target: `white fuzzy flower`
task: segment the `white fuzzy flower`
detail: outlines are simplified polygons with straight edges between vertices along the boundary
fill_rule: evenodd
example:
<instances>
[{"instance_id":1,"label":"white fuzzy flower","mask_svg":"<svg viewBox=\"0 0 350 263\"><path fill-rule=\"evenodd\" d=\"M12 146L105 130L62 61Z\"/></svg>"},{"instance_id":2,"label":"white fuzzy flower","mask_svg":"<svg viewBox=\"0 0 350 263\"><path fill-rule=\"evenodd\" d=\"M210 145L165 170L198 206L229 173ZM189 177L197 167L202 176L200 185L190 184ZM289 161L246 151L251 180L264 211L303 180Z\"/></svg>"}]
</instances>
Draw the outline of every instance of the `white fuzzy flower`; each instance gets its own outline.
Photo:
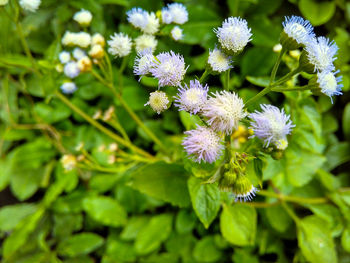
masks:
<instances>
[{"instance_id":1,"label":"white fuzzy flower","mask_svg":"<svg viewBox=\"0 0 350 263\"><path fill-rule=\"evenodd\" d=\"M133 71L135 75L137 75L141 76L140 78L141 80L141 77L150 73L150 70L154 62L155 58L153 54L151 49L144 49L143 51L139 52L138 53L134 63L134 69Z\"/></svg>"},{"instance_id":2,"label":"white fuzzy flower","mask_svg":"<svg viewBox=\"0 0 350 263\"><path fill-rule=\"evenodd\" d=\"M65 46L73 46L75 43L75 33L69 32L71 31L66 31L62 39L62 44Z\"/></svg>"},{"instance_id":3,"label":"white fuzzy flower","mask_svg":"<svg viewBox=\"0 0 350 263\"><path fill-rule=\"evenodd\" d=\"M146 49L151 49L153 53L154 52L157 46L158 42L154 36L152 35L144 34L139 36L134 40L135 42L135 48L137 52L140 52Z\"/></svg>"},{"instance_id":4,"label":"white fuzzy flower","mask_svg":"<svg viewBox=\"0 0 350 263\"><path fill-rule=\"evenodd\" d=\"M207 118L207 123L216 131L220 131L225 133L226 135L230 135L234 129L236 129L240 120L246 116L246 114L244 111L244 104L241 98L238 97L236 93L224 91L214 93L214 97L210 97L207 102L203 107L202 111L202 115Z\"/></svg>"},{"instance_id":5,"label":"white fuzzy flower","mask_svg":"<svg viewBox=\"0 0 350 263\"><path fill-rule=\"evenodd\" d=\"M116 33L110 37L112 39L107 41L109 46L108 52L116 57L123 57L129 55L131 51L132 43L130 38L126 34L122 33Z\"/></svg>"},{"instance_id":6,"label":"white fuzzy flower","mask_svg":"<svg viewBox=\"0 0 350 263\"><path fill-rule=\"evenodd\" d=\"M241 52L243 49L251 39L252 33L251 35L251 30L248 26L247 21L238 17L230 17L223 22L222 26L214 30L223 49L234 54Z\"/></svg>"},{"instance_id":7,"label":"white fuzzy flower","mask_svg":"<svg viewBox=\"0 0 350 263\"><path fill-rule=\"evenodd\" d=\"M60 88L61 89L63 93L67 94L71 94L75 92L77 89L77 87L75 83L73 82L66 82L62 84Z\"/></svg>"},{"instance_id":8,"label":"white fuzzy flower","mask_svg":"<svg viewBox=\"0 0 350 263\"><path fill-rule=\"evenodd\" d=\"M153 13L147 13L146 16L147 25L143 27L142 26L141 31L147 34L154 34L158 32L159 28L159 20L156 16L155 13L151 12Z\"/></svg>"},{"instance_id":9,"label":"white fuzzy flower","mask_svg":"<svg viewBox=\"0 0 350 263\"><path fill-rule=\"evenodd\" d=\"M222 52L220 49L214 48L215 49L209 52L208 63L211 68L214 72L219 73L226 71L234 66L231 65L232 62L231 57Z\"/></svg>"},{"instance_id":10,"label":"white fuzzy flower","mask_svg":"<svg viewBox=\"0 0 350 263\"><path fill-rule=\"evenodd\" d=\"M64 69L64 73L67 77L71 78L75 78L76 77L80 74L80 70L77 63L73 61L71 61L66 64L65 63Z\"/></svg>"},{"instance_id":11,"label":"white fuzzy flower","mask_svg":"<svg viewBox=\"0 0 350 263\"><path fill-rule=\"evenodd\" d=\"M172 22L176 23L177 24L183 24L187 22L188 20L188 13L186 8L183 4L177 3L171 3L173 4L168 4L168 6L167 7L172 16Z\"/></svg>"},{"instance_id":12,"label":"white fuzzy flower","mask_svg":"<svg viewBox=\"0 0 350 263\"><path fill-rule=\"evenodd\" d=\"M61 159L61 163L65 171L70 171L74 169L77 163L76 157L74 155L68 154L66 155L64 155Z\"/></svg>"},{"instance_id":13,"label":"white fuzzy flower","mask_svg":"<svg viewBox=\"0 0 350 263\"><path fill-rule=\"evenodd\" d=\"M59 59L62 64L66 64L67 63L71 60L71 56L69 52L65 51L61 51L63 52L60 52L59 57Z\"/></svg>"},{"instance_id":14,"label":"white fuzzy flower","mask_svg":"<svg viewBox=\"0 0 350 263\"><path fill-rule=\"evenodd\" d=\"M183 110L188 112L192 114L195 114L200 111L205 104L207 100L207 95L208 89L209 89L207 85L202 86L198 80L191 80L190 83L189 88L186 84L183 88L182 86L178 89L178 93L176 97L175 98L175 106L179 107L179 110Z\"/></svg>"},{"instance_id":15,"label":"white fuzzy flower","mask_svg":"<svg viewBox=\"0 0 350 263\"><path fill-rule=\"evenodd\" d=\"M161 12L162 18L162 23L167 24L169 24L173 22L173 18L172 14L168 8L164 7Z\"/></svg>"},{"instance_id":16,"label":"white fuzzy flower","mask_svg":"<svg viewBox=\"0 0 350 263\"><path fill-rule=\"evenodd\" d=\"M91 70L92 68L92 63L91 59L87 56L86 56L82 58L77 62L78 67L81 72L86 72Z\"/></svg>"},{"instance_id":17,"label":"white fuzzy flower","mask_svg":"<svg viewBox=\"0 0 350 263\"><path fill-rule=\"evenodd\" d=\"M340 95L342 94L341 90L343 86L344 85L339 83L342 81L342 76L336 77L336 74L340 71L338 70L334 72L330 71L323 71L317 74L317 84L318 82L320 89L321 87L321 92L330 97L332 101L332 96L336 95Z\"/></svg>"},{"instance_id":18,"label":"white fuzzy flower","mask_svg":"<svg viewBox=\"0 0 350 263\"><path fill-rule=\"evenodd\" d=\"M77 60L78 60L86 56L86 55L85 51L80 48L75 48L73 51L73 57Z\"/></svg>"},{"instance_id":19,"label":"white fuzzy flower","mask_svg":"<svg viewBox=\"0 0 350 263\"><path fill-rule=\"evenodd\" d=\"M31 12L35 12L39 7L41 3L41 0L20 0L19 3L22 8L26 10Z\"/></svg>"},{"instance_id":20,"label":"white fuzzy flower","mask_svg":"<svg viewBox=\"0 0 350 263\"><path fill-rule=\"evenodd\" d=\"M179 26L176 26L172 29L171 34L172 38L176 41L181 40L183 37L183 31Z\"/></svg>"},{"instance_id":21,"label":"white fuzzy flower","mask_svg":"<svg viewBox=\"0 0 350 263\"><path fill-rule=\"evenodd\" d=\"M196 162L201 162L202 160L205 162L211 163L219 159L222 154L223 150L223 142L216 132L209 128L205 127L198 126L196 129L185 132L186 136L183 141L182 145L183 145L186 151L189 156L193 157Z\"/></svg>"},{"instance_id":22,"label":"white fuzzy flower","mask_svg":"<svg viewBox=\"0 0 350 263\"><path fill-rule=\"evenodd\" d=\"M305 20L301 17L297 16L293 16L289 17L285 17L285 21L282 23L284 28L284 32L288 35L288 37L293 39L294 40L299 44L307 44L307 43L310 39L315 37L315 35L313 32L313 28L309 21Z\"/></svg>"},{"instance_id":23,"label":"white fuzzy flower","mask_svg":"<svg viewBox=\"0 0 350 263\"><path fill-rule=\"evenodd\" d=\"M92 18L92 16L91 12L87 10L81 9L81 10L75 13L73 17L73 19L77 22L82 26L89 26L91 22Z\"/></svg>"},{"instance_id":24,"label":"white fuzzy flower","mask_svg":"<svg viewBox=\"0 0 350 263\"><path fill-rule=\"evenodd\" d=\"M77 32L75 38L75 45L83 48L87 48L91 43L91 35L85 32Z\"/></svg>"},{"instance_id":25,"label":"white fuzzy flower","mask_svg":"<svg viewBox=\"0 0 350 263\"><path fill-rule=\"evenodd\" d=\"M95 33L92 37L91 44L92 46L96 45L100 45L102 47L106 46L105 45L105 38L99 33Z\"/></svg>"},{"instance_id":26,"label":"white fuzzy flower","mask_svg":"<svg viewBox=\"0 0 350 263\"><path fill-rule=\"evenodd\" d=\"M160 91L157 91L150 93L149 101L143 106L145 106L149 105L151 108L159 114L165 110L169 107L169 101L168 97L165 92Z\"/></svg>"},{"instance_id":27,"label":"white fuzzy flower","mask_svg":"<svg viewBox=\"0 0 350 263\"><path fill-rule=\"evenodd\" d=\"M141 28L145 28L148 22L147 19L147 12L140 8L133 8L126 13L128 22L132 24L135 27L141 29Z\"/></svg>"}]
</instances>

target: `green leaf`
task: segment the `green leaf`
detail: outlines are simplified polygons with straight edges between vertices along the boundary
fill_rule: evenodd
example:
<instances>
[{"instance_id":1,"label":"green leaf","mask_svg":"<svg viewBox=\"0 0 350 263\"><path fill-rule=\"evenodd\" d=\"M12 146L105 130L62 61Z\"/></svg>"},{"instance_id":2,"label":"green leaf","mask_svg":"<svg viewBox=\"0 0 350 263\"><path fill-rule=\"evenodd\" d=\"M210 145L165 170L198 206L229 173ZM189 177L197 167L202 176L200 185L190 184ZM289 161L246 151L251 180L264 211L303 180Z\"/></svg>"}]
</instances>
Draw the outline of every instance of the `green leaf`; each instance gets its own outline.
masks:
<instances>
[{"instance_id":1,"label":"green leaf","mask_svg":"<svg viewBox=\"0 0 350 263\"><path fill-rule=\"evenodd\" d=\"M345 107L343 114L342 124L343 126L343 132L346 138L350 139L350 103L348 103Z\"/></svg>"},{"instance_id":2,"label":"green leaf","mask_svg":"<svg viewBox=\"0 0 350 263\"><path fill-rule=\"evenodd\" d=\"M336 5L334 1L324 1L304 0L300 0L299 3L299 8L304 17L310 21L312 25L317 26L321 25L325 23L331 19L335 13Z\"/></svg>"},{"instance_id":3,"label":"green leaf","mask_svg":"<svg viewBox=\"0 0 350 263\"><path fill-rule=\"evenodd\" d=\"M97 196L95 197L87 197L83 202L83 207L85 212L95 220L100 223L104 225L117 227L118 226L125 225L127 218L126 212L122 206L115 200L109 197L105 196Z\"/></svg>"},{"instance_id":4,"label":"green leaf","mask_svg":"<svg viewBox=\"0 0 350 263\"><path fill-rule=\"evenodd\" d=\"M149 96L146 90L142 87L138 85L136 86L131 86L123 88L123 92L122 96L126 103L134 110L140 110L144 109L144 105L147 101Z\"/></svg>"},{"instance_id":5,"label":"green leaf","mask_svg":"<svg viewBox=\"0 0 350 263\"><path fill-rule=\"evenodd\" d=\"M251 83L257 86L263 87L267 87L269 84L269 77L258 77L250 76L246 76L246 79Z\"/></svg>"},{"instance_id":6,"label":"green leaf","mask_svg":"<svg viewBox=\"0 0 350 263\"><path fill-rule=\"evenodd\" d=\"M54 218L53 216L54 221L53 234L55 237L62 238L66 237L70 235L75 231L77 231L81 229L82 228L83 218L82 214L54 214Z\"/></svg>"},{"instance_id":7,"label":"green leaf","mask_svg":"<svg viewBox=\"0 0 350 263\"><path fill-rule=\"evenodd\" d=\"M299 247L300 247L303 254L307 260L313 263L322 263L337 262L337 257L333 240L329 229L326 222L320 218L316 216L312 215L313 216L308 216L300 220L301 221L297 224L298 228L297 234Z\"/></svg>"},{"instance_id":8,"label":"green leaf","mask_svg":"<svg viewBox=\"0 0 350 263\"><path fill-rule=\"evenodd\" d=\"M344 249L345 250L350 253L350 227L347 227L343 232L341 238L341 242L342 246Z\"/></svg>"},{"instance_id":9,"label":"green leaf","mask_svg":"<svg viewBox=\"0 0 350 263\"><path fill-rule=\"evenodd\" d=\"M198 242L196 244L193 251L193 255L195 259L199 262L219 262L219 261L222 256L222 252L216 247L214 239L214 236L206 236Z\"/></svg>"},{"instance_id":10,"label":"green leaf","mask_svg":"<svg viewBox=\"0 0 350 263\"><path fill-rule=\"evenodd\" d=\"M147 165L142 167L130 175L132 179L131 186L134 188L150 196L169 202L174 205L182 207L188 206L190 203L190 199L187 187L187 180L188 176L186 170L182 166L175 164L168 164L162 161Z\"/></svg>"},{"instance_id":11,"label":"green leaf","mask_svg":"<svg viewBox=\"0 0 350 263\"><path fill-rule=\"evenodd\" d=\"M161 214L163 215L154 216L149 222L138 234L135 243L135 247L136 253L140 255L144 255L149 253L157 249L161 244L164 241L168 238L172 230L172 223L173 217L169 214Z\"/></svg>"},{"instance_id":12,"label":"green leaf","mask_svg":"<svg viewBox=\"0 0 350 263\"><path fill-rule=\"evenodd\" d=\"M61 102L56 100L52 100L50 104L42 103L43 102L36 103L34 107L34 111L46 122L52 124L50 123L55 123L62 120L67 119L71 114L71 110L62 103Z\"/></svg>"},{"instance_id":13,"label":"green leaf","mask_svg":"<svg viewBox=\"0 0 350 263\"><path fill-rule=\"evenodd\" d=\"M244 55L242 59L241 66L241 71L243 76L264 76L269 74L275 62L276 58L276 54L272 52L271 48L263 47L254 47L250 49ZM262 68L261 65L265 65ZM251 62L254 61L254 63Z\"/></svg>"},{"instance_id":14,"label":"green leaf","mask_svg":"<svg viewBox=\"0 0 350 263\"><path fill-rule=\"evenodd\" d=\"M3 231L9 231L13 229L22 219L35 212L37 208L36 206L32 204L23 203L21 204L11 205L2 207L0 210L0 230Z\"/></svg>"},{"instance_id":15,"label":"green leaf","mask_svg":"<svg viewBox=\"0 0 350 263\"><path fill-rule=\"evenodd\" d=\"M186 130L188 130L195 129L197 125L202 125L203 123L199 116L190 114L190 113L183 111L179 111L180 119Z\"/></svg>"},{"instance_id":16,"label":"green leaf","mask_svg":"<svg viewBox=\"0 0 350 263\"><path fill-rule=\"evenodd\" d=\"M127 6L129 5L129 1L127 0L99 0L97 1L101 4L107 4L118 5Z\"/></svg>"},{"instance_id":17,"label":"green leaf","mask_svg":"<svg viewBox=\"0 0 350 263\"><path fill-rule=\"evenodd\" d=\"M84 232L85 233L80 233L69 237L63 241L58 244L57 251L59 255L73 257L71 256L83 255L87 254L95 250L104 244L104 239L100 236L96 234L92 233Z\"/></svg>"},{"instance_id":18,"label":"green leaf","mask_svg":"<svg viewBox=\"0 0 350 263\"><path fill-rule=\"evenodd\" d=\"M222 234L225 239L234 245L242 246L246 246L253 245L255 242L256 231L257 225L257 214L254 207L249 206L244 204L235 204L232 206L224 205L223 210L220 217L220 229Z\"/></svg>"},{"instance_id":19,"label":"green leaf","mask_svg":"<svg viewBox=\"0 0 350 263\"><path fill-rule=\"evenodd\" d=\"M184 210L180 210L176 217L175 227L177 232L181 234L183 234L191 232L195 226L196 222L196 218L195 214L191 211Z\"/></svg>"},{"instance_id":20,"label":"green leaf","mask_svg":"<svg viewBox=\"0 0 350 263\"><path fill-rule=\"evenodd\" d=\"M103 258L103 263L108 262L114 263L115 262L135 262L136 258L136 255L135 250L132 244L121 241L114 238L108 238L106 253Z\"/></svg>"},{"instance_id":21,"label":"green leaf","mask_svg":"<svg viewBox=\"0 0 350 263\"><path fill-rule=\"evenodd\" d=\"M213 184L202 184L202 180L194 177L190 177L188 181L188 186L192 204L194 210L196 214L205 227L208 228L214 219L215 219L220 208L220 193L217 186Z\"/></svg>"},{"instance_id":22,"label":"green leaf","mask_svg":"<svg viewBox=\"0 0 350 263\"><path fill-rule=\"evenodd\" d=\"M335 144L334 144L330 146L326 153L327 160L326 165L327 170L331 170L344 163L348 162L350 159L350 143L348 142L343 142Z\"/></svg>"},{"instance_id":23,"label":"green leaf","mask_svg":"<svg viewBox=\"0 0 350 263\"><path fill-rule=\"evenodd\" d=\"M265 212L271 226L279 232L284 233L293 222L291 218L290 217L281 206L274 206L266 208Z\"/></svg>"},{"instance_id":24,"label":"green leaf","mask_svg":"<svg viewBox=\"0 0 350 263\"><path fill-rule=\"evenodd\" d=\"M149 217L145 216L135 216L131 218L130 218L127 223L120 235L120 239L128 241L136 239L137 236L140 231L141 230L142 230L149 220Z\"/></svg>"}]
</instances>

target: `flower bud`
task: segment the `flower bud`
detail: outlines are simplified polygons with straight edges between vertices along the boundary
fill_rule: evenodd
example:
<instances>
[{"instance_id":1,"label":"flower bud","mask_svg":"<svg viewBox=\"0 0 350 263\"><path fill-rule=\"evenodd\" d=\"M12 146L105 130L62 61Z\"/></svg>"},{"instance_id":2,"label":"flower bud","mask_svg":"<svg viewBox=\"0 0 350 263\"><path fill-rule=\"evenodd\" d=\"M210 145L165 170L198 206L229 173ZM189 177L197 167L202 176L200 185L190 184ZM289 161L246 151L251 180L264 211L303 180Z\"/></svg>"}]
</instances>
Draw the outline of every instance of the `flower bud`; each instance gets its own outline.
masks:
<instances>
[{"instance_id":1,"label":"flower bud","mask_svg":"<svg viewBox=\"0 0 350 263\"><path fill-rule=\"evenodd\" d=\"M248 177L244 175L239 175L234 185L232 190L236 198L235 201L239 200L240 201L250 201L254 197L257 190L252 184Z\"/></svg>"}]
</instances>

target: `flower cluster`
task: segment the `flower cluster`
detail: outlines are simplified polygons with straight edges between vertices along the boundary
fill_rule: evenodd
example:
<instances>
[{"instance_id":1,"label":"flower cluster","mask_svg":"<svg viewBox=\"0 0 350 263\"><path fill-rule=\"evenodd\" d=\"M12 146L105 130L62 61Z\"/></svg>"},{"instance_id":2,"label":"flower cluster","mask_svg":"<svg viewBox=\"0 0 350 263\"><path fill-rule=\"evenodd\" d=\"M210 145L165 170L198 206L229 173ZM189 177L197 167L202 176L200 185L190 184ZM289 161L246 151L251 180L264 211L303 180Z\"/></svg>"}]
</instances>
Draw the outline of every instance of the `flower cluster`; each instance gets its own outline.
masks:
<instances>
[{"instance_id":1,"label":"flower cluster","mask_svg":"<svg viewBox=\"0 0 350 263\"><path fill-rule=\"evenodd\" d=\"M321 92L328 96L332 99L332 96L342 94L341 89L343 85L339 83L343 78L335 76L340 71L336 71L333 63L336 58L335 55L337 54L338 48L334 41L330 41L328 38L321 36L317 37L313 31L313 28L309 21L297 16L293 16L291 17L286 17L283 23L284 29L281 36L281 44L285 50L295 49L301 47L304 49L299 60L300 66L299 64L300 69L312 74L316 73L316 83Z\"/></svg>"},{"instance_id":2,"label":"flower cluster","mask_svg":"<svg viewBox=\"0 0 350 263\"><path fill-rule=\"evenodd\" d=\"M99 32L92 35L85 31L75 32L66 31L62 38L61 43L66 49L60 52L58 58L60 63L55 67L59 72L63 72L65 76L61 89L63 93L68 94L74 93L77 89L77 85L71 80L77 77L82 73L91 71L93 63L99 64L105 53L104 49L105 43L104 37ZM83 9L74 14L73 19L75 21L82 27L86 28L90 25L92 18L91 12Z\"/></svg>"}]
</instances>

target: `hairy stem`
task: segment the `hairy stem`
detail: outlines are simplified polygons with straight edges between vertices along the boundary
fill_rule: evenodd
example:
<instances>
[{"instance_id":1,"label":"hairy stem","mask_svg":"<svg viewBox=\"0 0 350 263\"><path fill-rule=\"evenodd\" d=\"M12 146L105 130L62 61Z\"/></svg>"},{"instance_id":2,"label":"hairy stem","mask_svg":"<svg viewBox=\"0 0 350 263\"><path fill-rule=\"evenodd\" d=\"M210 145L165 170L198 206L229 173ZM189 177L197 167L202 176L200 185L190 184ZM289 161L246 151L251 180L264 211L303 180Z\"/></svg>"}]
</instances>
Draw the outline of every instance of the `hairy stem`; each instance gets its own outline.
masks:
<instances>
[{"instance_id":1,"label":"hairy stem","mask_svg":"<svg viewBox=\"0 0 350 263\"><path fill-rule=\"evenodd\" d=\"M199 80L200 84L201 83L206 79L206 77L210 74L208 69L205 69L205 70Z\"/></svg>"}]
</instances>

